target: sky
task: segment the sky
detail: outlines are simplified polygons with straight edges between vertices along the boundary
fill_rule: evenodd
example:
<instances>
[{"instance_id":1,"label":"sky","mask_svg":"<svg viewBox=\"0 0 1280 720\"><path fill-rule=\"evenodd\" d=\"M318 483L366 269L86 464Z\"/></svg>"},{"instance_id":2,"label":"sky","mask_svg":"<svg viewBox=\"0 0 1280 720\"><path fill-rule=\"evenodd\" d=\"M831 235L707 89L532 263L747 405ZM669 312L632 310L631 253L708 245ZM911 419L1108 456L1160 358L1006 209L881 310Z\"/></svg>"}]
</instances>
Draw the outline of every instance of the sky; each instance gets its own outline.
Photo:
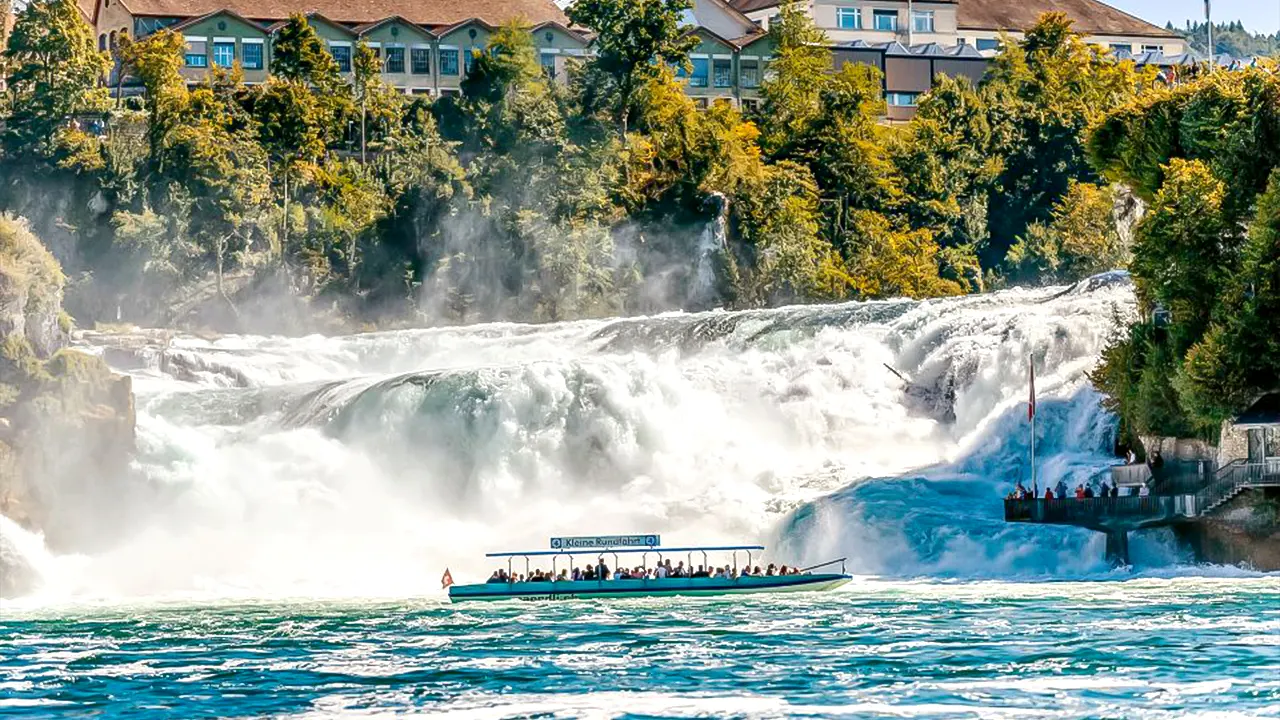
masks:
<instances>
[{"instance_id":1,"label":"sky","mask_svg":"<svg viewBox=\"0 0 1280 720\"><path fill-rule=\"evenodd\" d=\"M1280 29L1280 0L1212 0L1214 22L1242 21L1248 31L1273 33ZM1195 21L1204 19L1205 5L1203 0L1103 0L1114 6L1161 26L1170 21L1181 28L1188 19Z\"/></svg>"}]
</instances>

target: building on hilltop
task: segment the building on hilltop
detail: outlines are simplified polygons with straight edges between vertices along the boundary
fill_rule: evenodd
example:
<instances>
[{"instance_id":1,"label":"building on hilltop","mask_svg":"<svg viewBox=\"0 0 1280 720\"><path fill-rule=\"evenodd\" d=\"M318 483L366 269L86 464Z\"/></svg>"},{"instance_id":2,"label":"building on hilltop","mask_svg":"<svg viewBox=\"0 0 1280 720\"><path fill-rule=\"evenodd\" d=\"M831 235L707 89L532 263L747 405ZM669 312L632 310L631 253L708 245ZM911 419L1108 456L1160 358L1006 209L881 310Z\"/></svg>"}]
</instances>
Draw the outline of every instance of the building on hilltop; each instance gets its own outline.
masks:
<instances>
[{"instance_id":1,"label":"building on hilltop","mask_svg":"<svg viewBox=\"0 0 1280 720\"><path fill-rule=\"evenodd\" d=\"M879 66L885 76L885 96L890 120L906 120L914 115L918 97L930 89L935 74L963 75L979 81L987 69L985 62L997 53L1003 38L1021 39L1044 13L1058 11L1067 14L1088 43L1103 46L1137 60L1184 56L1189 50L1185 39L1097 0L867 0L809 0L801 5L833 44L837 66L853 61ZM732 0L736 9L764 30L778 15L782 0Z\"/></svg>"},{"instance_id":2,"label":"building on hilltop","mask_svg":"<svg viewBox=\"0 0 1280 720\"><path fill-rule=\"evenodd\" d=\"M111 48L121 34L140 39L166 28L182 34L187 42L183 75L194 83L214 68L241 64L247 83L263 83L270 73L272 38L294 12L304 12L345 73L351 71L355 43L363 40L381 57L384 80L406 94L438 96L458 93L472 58L472 50L485 47L491 33L501 24L517 18L530 24L543 67L553 76L563 74L567 57L584 55L590 39L569 27L566 16L551 0L468 0L462 3L445 0L311 0L303 5L283 0L79 0L93 3L90 18L102 50Z\"/></svg>"},{"instance_id":3,"label":"building on hilltop","mask_svg":"<svg viewBox=\"0 0 1280 720\"><path fill-rule=\"evenodd\" d=\"M76 0L95 31L100 49L112 48L121 34L140 39L166 27L182 34L187 43L183 76L196 83L213 68L241 64L247 83L264 83L270 72L273 37L295 11L305 13L344 71L350 72L355 44L362 41L371 46L383 61L383 80L406 94L438 96L458 93L475 50L484 48L496 26L517 18L530 24L542 66L553 79L564 80L569 59L590 54L590 33L571 27L563 10L552 0L310 0L302 5L288 0ZM1021 38L1045 11L1066 11L1089 42L1111 48L1120 57L1167 67L1195 62L1183 38L1095 0L829 0L809 0L803 5L830 40L836 67L852 62L873 65L883 72L888 121L910 120L920 97L940 73L981 80L1003 37ZM677 70L689 95L704 106L723 101L749 109L759 102L759 91L774 50L768 24L778 14L781 0L696 0L683 19L686 31L698 37L688 67Z\"/></svg>"}]
</instances>

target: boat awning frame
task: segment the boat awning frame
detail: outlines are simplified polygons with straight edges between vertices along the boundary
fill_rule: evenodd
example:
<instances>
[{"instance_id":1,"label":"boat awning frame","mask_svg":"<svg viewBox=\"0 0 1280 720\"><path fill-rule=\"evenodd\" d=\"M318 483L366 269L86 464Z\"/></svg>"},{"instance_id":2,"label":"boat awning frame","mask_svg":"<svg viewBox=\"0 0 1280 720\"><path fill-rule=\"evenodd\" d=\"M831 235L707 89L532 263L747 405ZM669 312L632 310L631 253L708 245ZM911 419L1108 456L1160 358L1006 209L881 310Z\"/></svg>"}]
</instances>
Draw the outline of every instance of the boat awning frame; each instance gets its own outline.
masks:
<instances>
[{"instance_id":1,"label":"boat awning frame","mask_svg":"<svg viewBox=\"0 0 1280 720\"><path fill-rule=\"evenodd\" d=\"M494 558L503 557L527 557L540 556L609 554L668 553L754 551L763 551L766 547L758 545L738 546L675 547L591 548L585 548L554 550L545 550L521 552L487 553L486 557Z\"/></svg>"}]
</instances>

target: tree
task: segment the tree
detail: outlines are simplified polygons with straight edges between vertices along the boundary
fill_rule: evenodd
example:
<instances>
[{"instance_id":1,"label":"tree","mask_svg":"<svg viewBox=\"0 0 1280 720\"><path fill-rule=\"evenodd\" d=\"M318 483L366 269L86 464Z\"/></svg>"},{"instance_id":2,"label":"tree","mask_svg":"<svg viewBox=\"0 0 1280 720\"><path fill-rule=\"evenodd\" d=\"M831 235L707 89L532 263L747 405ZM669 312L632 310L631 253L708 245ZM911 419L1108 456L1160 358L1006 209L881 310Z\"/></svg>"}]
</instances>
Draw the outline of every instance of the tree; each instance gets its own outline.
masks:
<instances>
[{"instance_id":1,"label":"tree","mask_svg":"<svg viewBox=\"0 0 1280 720\"><path fill-rule=\"evenodd\" d=\"M791 154L789 149L796 139L807 135L809 123L821 112L821 93L832 71L832 57L825 34L815 25L802 5L794 0L788 0L779 7L779 15L770 22L770 33L775 45L774 57L769 64L769 72L760 90L763 106L761 116L762 146L771 156L784 157Z\"/></svg>"},{"instance_id":2,"label":"tree","mask_svg":"<svg viewBox=\"0 0 1280 720\"><path fill-rule=\"evenodd\" d=\"M304 15L295 13L279 31L272 44L272 75L281 79L308 83L319 91L332 93L338 91L343 85L339 66L327 49L323 41Z\"/></svg>"},{"instance_id":3,"label":"tree","mask_svg":"<svg viewBox=\"0 0 1280 720\"><path fill-rule=\"evenodd\" d=\"M697 44L696 38L683 32L681 25L683 14L692 7L692 0L580 0L569 7L567 13L573 24L590 29L595 35L593 46L595 54L587 65L609 83L604 96L610 97L614 117L625 134L634 109L635 96L638 89L664 67L685 66L688 62L688 54Z\"/></svg>"},{"instance_id":4,"label":"tree","mask_svg":"<svg viewBox=\"0 0 1280 720\"><path fill-rule=\"evenodd\" d=\"M31 155L53 158L62 142L75 133L73 122L75 116L104 110L107 103L105 89L98 87L109 68L108 58L97 50L92 30L84 20L74 0L33 0L18 17L4 53L9 72L7 83L13 102L13 110L6 122L2 138L8 151L16 156Z\"/></svg>"},{"instance_id":5,"label":"tree","mask_svg":"<svg viewBox=\"0 0 1280 720\"><path fill-rule=\"evenodd\" d=\"M1202 162L1174 159L1165 169L1166 181L1137 229L1132 264L1140 300L1150 305L1158 303L1173 314L1175 347L1180 353L1203 334L1216 307L1218 295L1235 271L1239 241L1223 214L1225 187Z\"/></svg>"},{"instance_id":6,"label":"tree","mask_svg":"<svg viewBox=\"0 0 1280 720\"><path fill-rule=\"evenodd\" d=\"M189 94L185 81L180 72L183 62L184 38L168 30L163 30L143 40L121 44L119 51L122 66L127 67L139 78L145 91L145 103L149 114L148 139L153 171L162 174L166 171L163 152L173 128L182 121L189 102Z\"/></svg>"},{"instance_id":7,"label":"tree","mask_svg":"<svg viewBox=\"0 0 1280 720\"><path fill-rule=\"evenodd\" d=\"M361 162L367 162L368 128L371 119L379 127L385 128L396 119L401 105L401 96L385 83L381 78L382 67L380 58L362 39L356 46L353 61L352 90L354 102L360 114L360 144Z\"/></svg>"},{"instance_id":8,"label":"tree","mask_svg":"<svg viewBox=\"0 0 1280 720\"><path fill-rule=\"evenodd\" d=\"M992 64L983 86L990 94L989 111L998 123L1008 125L1009 133L999 144L1003 165L996 192L992 194L988 214L991 237L983 258L991 268L1002 262L1009 246L1022 236L1031 222L1048 222L1055 202L1066 192L1071 181L1097 182L1098 178L1087 157L1086 142L1089 128L1110 110L1123 105L1151 85L1154 69L1137 70L1133 63L1118 63L1088 45L1072 28L1072 22L1064 13L1045 13L1020 43L1009 42Z\"/></svg>"},{"instance_id":9,"label":"tree","mask_svg":"<svg viewBox=\"0 0 1280 720\"><path fill-rule=\"evenodd\" d=\"M1115 221L1116 199L1114 192L1108 187L1073 181L1066 194L1055 205L1051 221L1047 224L1035 223L1029 226L1026 235L1009 250L1008 261L1012 277L1025 282L1073 282L1104 271L1123 268L1129 263L1128 251L1121 238Z\"/></svg>"},{"instance_id":10,"label":"tree","mask_svg":"<svg viewBox=\"0 0 1280 720\"><path fill-rule=\"evenodd\" d=\"M326 104L299 80L273 79L258 87L252 101L252 111L257 124L258 141L272 162L275 173L280 180L283 209L281 220L281 243L279 259L283 262L290 251L290 203L292 198L290 182L295 176L312 176L316 166L327 151L326 138L333 129L327 125L332 120Z\"/></svg>"}]
</instances>

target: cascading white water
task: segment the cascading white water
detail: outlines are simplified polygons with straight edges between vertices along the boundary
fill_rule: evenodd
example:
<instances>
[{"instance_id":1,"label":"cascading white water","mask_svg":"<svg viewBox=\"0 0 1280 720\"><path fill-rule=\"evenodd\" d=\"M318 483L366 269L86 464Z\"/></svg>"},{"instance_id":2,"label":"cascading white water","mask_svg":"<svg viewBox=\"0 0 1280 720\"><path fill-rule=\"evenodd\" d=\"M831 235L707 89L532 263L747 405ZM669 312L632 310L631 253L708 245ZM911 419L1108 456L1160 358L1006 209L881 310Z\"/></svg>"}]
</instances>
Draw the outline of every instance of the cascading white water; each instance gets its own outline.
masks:
<instances>
[{"instance_id":1,"label":"cascading white water","mask_svg":"<svg viewBox=\"0 0 1280 720\"><path fill-rule=\"evenodd\" d=\"M667 542L768 540L786 563L847 554L859 572L896 575L986 575L1094 572L1102 565L1087 532L1005 527L998 502L1025 469L1027 356L1035 355L1041 403L1042 477L1084 479L1108 465L1114 424L1084 379L1112 330L1115 314L1131 312L1132 292L1126 277L1113 273L1076 286L922 302L900 301L523 326L510 323L341 337L181 339L134 373L138 395L139 447L135 476L115 506L96 509L119 519L90 546L48 558L12 546L42 577L41 593L64 596L217 595L385 595L434 591L446 565L460 581L489 573L483 551L541 548L550 534L660 531ZM913 389L884 366L890 365L915 381Z\"/></svg>"}]
</instances>

